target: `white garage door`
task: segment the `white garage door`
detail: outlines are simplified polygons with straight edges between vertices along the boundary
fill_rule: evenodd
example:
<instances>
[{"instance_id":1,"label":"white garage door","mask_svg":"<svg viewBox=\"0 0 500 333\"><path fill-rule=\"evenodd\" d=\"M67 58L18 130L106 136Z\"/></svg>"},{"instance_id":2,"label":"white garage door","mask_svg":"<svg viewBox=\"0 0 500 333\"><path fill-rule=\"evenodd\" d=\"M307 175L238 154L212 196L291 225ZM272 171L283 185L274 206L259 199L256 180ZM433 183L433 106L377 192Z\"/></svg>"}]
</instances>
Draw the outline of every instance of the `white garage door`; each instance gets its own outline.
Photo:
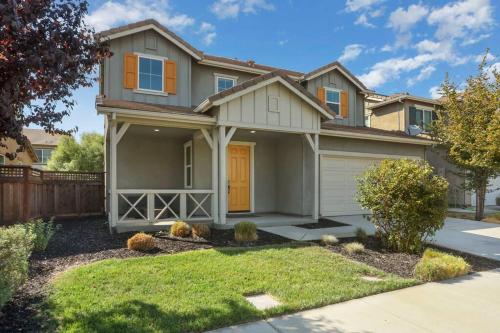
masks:
<instances>
[{"instance_id":1,"label":"white garage door","mask_svg":"<svg viewBox=\"0 0 500 333\"><path fill-rule=\"evenodd\" d=\"M356 177L360 175L370 166L379 163L382 159L351 157L343 157L322 155L320 162L320 213L322 216L343 215L364 214L368 212L363 210L357 202L355 198L357 189Z\"/></svg>"}]
</instances>

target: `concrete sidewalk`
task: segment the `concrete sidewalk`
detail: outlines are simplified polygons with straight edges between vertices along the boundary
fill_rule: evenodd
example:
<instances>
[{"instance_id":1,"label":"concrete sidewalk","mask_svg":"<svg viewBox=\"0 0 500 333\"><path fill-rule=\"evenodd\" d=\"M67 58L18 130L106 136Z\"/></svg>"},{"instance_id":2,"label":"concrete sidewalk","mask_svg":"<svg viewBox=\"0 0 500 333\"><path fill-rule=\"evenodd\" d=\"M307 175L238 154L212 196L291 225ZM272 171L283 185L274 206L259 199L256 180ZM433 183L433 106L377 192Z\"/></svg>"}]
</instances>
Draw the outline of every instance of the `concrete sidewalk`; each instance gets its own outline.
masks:
<instances>
[{"instance_id":1,"label":"concrete sidewalk","mask_svg":"<svg viewBox=\"0 0 500 333\"><path fill-rule=\"evenodd\" d=\"M437 283L432 283L367 297L311 310L232 327L220 329L212 332L223 333L235 332L240 333L297 333L302 332L373 333L432 332L439 333L443 332L466 333L472 332L491 333L500 331L500 302L498 298L500 294L500 269L486 272L478 273L460 278Z\"/></svg>"}]
</instances>

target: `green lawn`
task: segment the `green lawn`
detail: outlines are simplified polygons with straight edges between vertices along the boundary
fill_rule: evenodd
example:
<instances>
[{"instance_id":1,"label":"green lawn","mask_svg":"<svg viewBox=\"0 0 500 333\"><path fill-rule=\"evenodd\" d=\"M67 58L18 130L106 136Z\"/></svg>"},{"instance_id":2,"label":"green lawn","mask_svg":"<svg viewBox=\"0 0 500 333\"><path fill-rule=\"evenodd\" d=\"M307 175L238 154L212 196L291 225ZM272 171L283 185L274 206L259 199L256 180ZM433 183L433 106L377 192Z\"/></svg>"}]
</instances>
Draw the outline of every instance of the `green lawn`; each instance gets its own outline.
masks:
<instances>
[{"instance_id":1,"label":"green lawn","mask_svg":"<svg viewBox=\"0 0 500 333\"><path fill-rule=\"evenodd\" d=\"M310 308L413 285L418 281L393 276L362 264L357 263L317 246L275 246L250 248L227 248L195 251L163 256L106 260L70 270L54 280L47 307L50 316L54 318L63 332L183 332L202 331L279 314ZM269 311L258 311L245 301L244 295L268 292L284 304ZM364 275L384 277L385 281L369 282L359 278Z\"/></svg>"}]
</instances>

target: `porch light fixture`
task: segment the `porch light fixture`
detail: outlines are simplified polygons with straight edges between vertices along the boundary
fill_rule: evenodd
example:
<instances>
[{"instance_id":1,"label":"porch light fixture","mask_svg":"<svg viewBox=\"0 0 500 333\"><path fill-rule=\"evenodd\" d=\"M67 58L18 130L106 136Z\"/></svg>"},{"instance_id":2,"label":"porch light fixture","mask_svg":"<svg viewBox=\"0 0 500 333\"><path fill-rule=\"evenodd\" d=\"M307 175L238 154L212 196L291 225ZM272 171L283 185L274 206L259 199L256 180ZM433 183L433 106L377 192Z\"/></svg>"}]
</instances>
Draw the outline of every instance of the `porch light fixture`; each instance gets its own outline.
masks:
<instances>
[{"instance_id":1,"label":"porch light fixture","mask_svg":"<svg viewBox=\"0 0 500 333\"><path fill-rule=\"evenodd\" d=\"M157 129L154 129L155 132L159 132L161 130Z\"/></svg>"},{"instance_id":2,"label":"porch light fixture","mask_svg":"<svg viewBox=\"0 0 500 333\"><path fill-rule=\"evenodd\" d=\"M257 132L255 130L251 130L251 131L249 132L253 134Z\"/></svg>"}]
</instances>

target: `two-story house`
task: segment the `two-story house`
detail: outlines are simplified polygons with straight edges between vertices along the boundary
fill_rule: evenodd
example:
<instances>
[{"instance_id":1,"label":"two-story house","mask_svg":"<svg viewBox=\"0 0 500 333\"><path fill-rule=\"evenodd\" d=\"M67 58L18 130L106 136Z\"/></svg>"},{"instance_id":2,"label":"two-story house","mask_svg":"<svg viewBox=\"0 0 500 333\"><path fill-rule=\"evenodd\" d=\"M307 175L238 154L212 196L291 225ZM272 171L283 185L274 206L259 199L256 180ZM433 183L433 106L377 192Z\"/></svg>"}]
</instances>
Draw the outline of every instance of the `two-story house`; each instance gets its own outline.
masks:
<instances>
[{"instance_id":1,"label":"two-story house","mask_svg":"<svg viewBox=\"0 0 500 333\"><path fill-rule=\"evenodd\" d=\"M429 130L432 122L437 116L436 110L442 103L438 100L430 99L416 96L404 93L387 96L379 95L382 100L367 105L370 127L394 131L403 131L409 134L425 137L429 137ZM434 168L437 174L445 177L449 183L449 204L455 206L471 206L471 196L470 192L464 190L464 184L465 180L460 170L446 160L446 154L445 150L435 145L433 145L426 150L426 159Z\"/></svg>"},{"instance_id":2,"label":"two-story house","mask_svg":"<svg viewBox=\"0 0 500 333\"><path fill-rule=\"evenodd\" d=\"M42 129L37 129L23 128L23 134L28 138L37 157L37 161L33 163L33 166L40 169L45 169L53 151L55 150L58 145L60 141L64 136L59 134L51 134Z\"/></svg>"},{"instance_id":3,"label":"two-story house","mask_svg":"<svg viewBox=\"0 0 500 333\"><path fill-rule=\"evenodd\" d=\"M96 101L97 113L105 115L107 190L110 227L117 231L143 229L148 226L163 226L177 219L212 222L219 227L229 227L243 218L263 224L282 223L302 223L327 216L367 213L356 202L356 177L373 164L386 158L424 159L432 141L425 138L413 137L402 131L391 131L364 127L366 116L365 99L373 93L340 63L334 62L305 73L217 56L208 55L195 48L152 19L101 32L99 37L108 42L113 55L100 65L100 94Z\"/></svg>"}]
</instances>

